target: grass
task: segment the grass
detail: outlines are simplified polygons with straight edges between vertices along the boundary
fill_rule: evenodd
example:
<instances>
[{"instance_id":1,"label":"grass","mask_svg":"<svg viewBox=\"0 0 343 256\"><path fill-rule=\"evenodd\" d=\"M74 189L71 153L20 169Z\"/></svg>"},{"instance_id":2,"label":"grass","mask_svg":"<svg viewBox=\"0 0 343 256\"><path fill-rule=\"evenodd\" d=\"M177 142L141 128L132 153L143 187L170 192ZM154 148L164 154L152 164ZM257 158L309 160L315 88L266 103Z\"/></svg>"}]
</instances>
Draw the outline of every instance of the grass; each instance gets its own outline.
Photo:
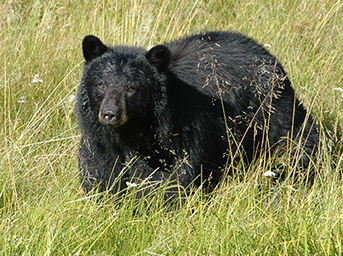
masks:
<instances>
[{"instance_id":1,"label":"grass","mask_svg":"<svg viewBox=\"0 0 343 256\"><path fill-rule=\"evenodd\" d=\"M0 5L0 159L0 255L343 255L343 191L342 180L339 174L342 170L343 86L343 4L342 0L316 1L227 1L201 0L161 1L157 0L129 1L73 1L3 0ZM194 193L179 210L168 209L159 201L159 192L152 199L135 203L130 195L119 201L117 196L85 194L79 183L77 156L79 133L73 109L73 100L82 72L81 41L86 34L95 34L108 44L124 44L148 47L186 35L206 30L235 30L253 37L278 57L288 73L299 98L315 117L319 125L322 144L321 169L311 190L294 186L289 182L273 185L262 175L268 163L261 163L248 170L242 180L232 179L220 186L210 197L201 193Z\"/></svg>"}]
</instances>

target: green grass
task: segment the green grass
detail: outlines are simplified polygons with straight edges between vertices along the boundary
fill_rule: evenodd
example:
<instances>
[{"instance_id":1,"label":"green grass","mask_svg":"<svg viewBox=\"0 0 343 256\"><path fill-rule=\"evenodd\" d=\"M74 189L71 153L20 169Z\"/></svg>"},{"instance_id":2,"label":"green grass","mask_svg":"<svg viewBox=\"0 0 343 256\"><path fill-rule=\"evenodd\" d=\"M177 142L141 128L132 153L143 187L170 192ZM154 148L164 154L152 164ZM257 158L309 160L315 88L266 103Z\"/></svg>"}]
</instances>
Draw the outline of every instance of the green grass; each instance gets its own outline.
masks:
<instances>
[{"instance_id":1,"label":"green grass","mask_svg":"<svg viewBox=\"0 0 343 256\"><path fill-rule=\"evenodd\" d=\"M343 4L341 0L331 1L257 1L189 0L173 1L167 0L119 1L71 1L5 0L0 3L0 142L0 255L343 255L343 185L339 173L342 169L343 87ZM269 163L255 164L241 180L232 179L223 184L209 197L202 193L194 193L179 210L168 209L159 201L159 192L150 200L143 200L136 205L130 196L118 201L118 197L104 195L100 201L97 194L85 194L79 183L77 161L79 134L72 101L81 77L83 60L80 42L86 34L95 34L108 44L127 44L147 47L193 33L209 30L235 30L253 37L278 57L288 73L299 98L315 117L319 125L322 144L321 162L322 168L312 189L293 186L291 182L273 185L262 175Z\"/></svg>"}]
</instances>

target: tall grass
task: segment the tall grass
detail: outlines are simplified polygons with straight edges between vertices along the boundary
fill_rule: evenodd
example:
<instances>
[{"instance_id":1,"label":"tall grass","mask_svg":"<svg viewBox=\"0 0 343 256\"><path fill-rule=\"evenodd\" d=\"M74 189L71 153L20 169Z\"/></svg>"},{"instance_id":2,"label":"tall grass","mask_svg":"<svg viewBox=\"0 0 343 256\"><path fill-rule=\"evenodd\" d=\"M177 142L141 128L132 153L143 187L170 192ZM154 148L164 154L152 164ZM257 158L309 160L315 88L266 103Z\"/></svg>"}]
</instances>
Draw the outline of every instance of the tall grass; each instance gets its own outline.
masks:
<instances>
[{"instance_id":1,"label":"tall grass","mask_svg":"<svg viewBox=\"0 0 343 256\"><path fill-rule=\"evenodd\" d=\"M340 174L342 170L343 86L343 2L339 0L319 1L242 1L200 0L162 1L156 0L128 1L71 1L5 0L0 3L0 141L0 255L343 255L343 188ZM175 211L160 203L158 192L152 199L137 203L129 196L120 200L114 195L85 194L79 183L77 164L77 151L79 134L73 108L73 99L81 76L83 59L80 44L86 34L95 34L108 44L127 44L147 47L193 33L207 30L235 30L253 37L278 57L288 73L299 98L318 120L322 140L321 169L311 190L294 186L290 183L273 184L262 175L267 164L259 164L248 170L242 180L231 179L221 185L210 197L198 191L185 201L185 205Z\"/></svg>"}]
</instances>

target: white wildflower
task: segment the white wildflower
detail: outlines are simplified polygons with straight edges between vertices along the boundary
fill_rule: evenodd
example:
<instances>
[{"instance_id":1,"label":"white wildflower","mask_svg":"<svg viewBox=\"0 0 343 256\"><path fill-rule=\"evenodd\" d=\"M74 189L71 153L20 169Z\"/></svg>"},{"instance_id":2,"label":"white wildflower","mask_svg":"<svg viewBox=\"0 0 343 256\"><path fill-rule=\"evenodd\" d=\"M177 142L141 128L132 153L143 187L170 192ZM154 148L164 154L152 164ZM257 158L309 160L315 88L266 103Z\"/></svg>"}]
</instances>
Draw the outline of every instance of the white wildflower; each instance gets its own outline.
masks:
<instances>
[{"instance_id":1,"label":"white wildflower","mask_svg":"<svg viewBox=\"0 0 343 256\"><path fill-rule=\"evenodd\" d=\"M43 81L44 80L40 79L38 74L35 74L33 79L32 82L33 83L42 83Z\"/></svg>"},{"instance_id":2,"label":"white wildflower","mask_svg":"<svg viewBox=\"0 0 343 256\"><path fill-rule=\"evenodd\" d=\"M27 97L23 96L17 99L17 103L18 103L22 104L26 102L26 98Z\"/></svg>"},{"instance_id":3,"label":"white wildflower","mask_svg":"<svg viewBox=\"0 0 343 256\"><path fill-rule=\"evenodd\" d=\"M276 175L277 174L271 171L266 171L263 175L266 177L275 177Z\"/></svg>"},{"instance_id":4,"label":"white wildflower","mask_svg":"<svg viewBox=\"0 0 343 256\"><path fill-rule=\"evenodd\" d=\"M272 48L271 47L271 45L269 44L264 44L264 47L268 49Z\"/></svg>"},{"instance_id":5,"label":"white wildflower","mask_svg":"<svg viewBox=\"0 0 343 256\"><path fill-rule=\"evenodd\" d=\"M69 97L64 100L63 99L62 106L67 109L71 109L74 105L75 100L76 96L74 95L69 95Z\"/></svg>"},{"instance_id":6,"label":"white wildflower","mask_svg":"<svg viewBox=\"0 0 343 256\"><path fill-rule=\"evenodd\" d=\"M136 183L126 182L126 185L129 187L137 187L138 185Z\"/></svg>"},{"instance_id":7,"label":"white wildflower","mask_svg":"<svg viewBox=\"0 0 343 256\"><path fill-rule=\"evenodd\" d=\"M75 100L76 96L77 95L70 95L68 99L69 104L73 104Z\"/></svg>"}]
</instances>

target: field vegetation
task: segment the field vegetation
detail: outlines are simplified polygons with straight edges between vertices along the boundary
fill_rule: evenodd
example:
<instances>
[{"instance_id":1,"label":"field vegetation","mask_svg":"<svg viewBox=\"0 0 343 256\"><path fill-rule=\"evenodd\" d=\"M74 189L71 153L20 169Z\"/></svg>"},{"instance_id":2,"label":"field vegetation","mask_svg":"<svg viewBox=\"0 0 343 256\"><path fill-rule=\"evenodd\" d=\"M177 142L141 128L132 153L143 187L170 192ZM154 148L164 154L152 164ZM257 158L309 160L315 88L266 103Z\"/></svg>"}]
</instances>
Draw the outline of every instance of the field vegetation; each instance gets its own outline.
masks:
<instances>
[{"instance_id":1,"label":"field vegetation","mask_svg":"<svg viewBox=\"0 0 343 256\"><path fill-rule=\"evenodd\" d=\"M2 0L0 4L0 243L0 255L343 255L343 186L341 174L343 167L342 134L343 125L343 2L339 0L226 1L222 0L142 0L92 1L56 0L45 1L33 0ZM177 209L163 205L158 190L152 197L136 202L131 193L119 200L116 195L85 194L80 184L77 162L77 153L80 136L73 107L74 99L82 72L83 60L81 45L83 37L88 34L98 35L108 45L121 44L149 47L190 34L211 30L238 31L252 37L266 47L279 59L292 81L298 97L316 118L320 132L321 148L315 183L310 189L288 180L276 184L263 176L274 160L261 160L248 169L237 168L241 175L239 179L234 176L227 179L210 195L198 191L188 198L183 206Z\"/></svg>"}]
</instances>

